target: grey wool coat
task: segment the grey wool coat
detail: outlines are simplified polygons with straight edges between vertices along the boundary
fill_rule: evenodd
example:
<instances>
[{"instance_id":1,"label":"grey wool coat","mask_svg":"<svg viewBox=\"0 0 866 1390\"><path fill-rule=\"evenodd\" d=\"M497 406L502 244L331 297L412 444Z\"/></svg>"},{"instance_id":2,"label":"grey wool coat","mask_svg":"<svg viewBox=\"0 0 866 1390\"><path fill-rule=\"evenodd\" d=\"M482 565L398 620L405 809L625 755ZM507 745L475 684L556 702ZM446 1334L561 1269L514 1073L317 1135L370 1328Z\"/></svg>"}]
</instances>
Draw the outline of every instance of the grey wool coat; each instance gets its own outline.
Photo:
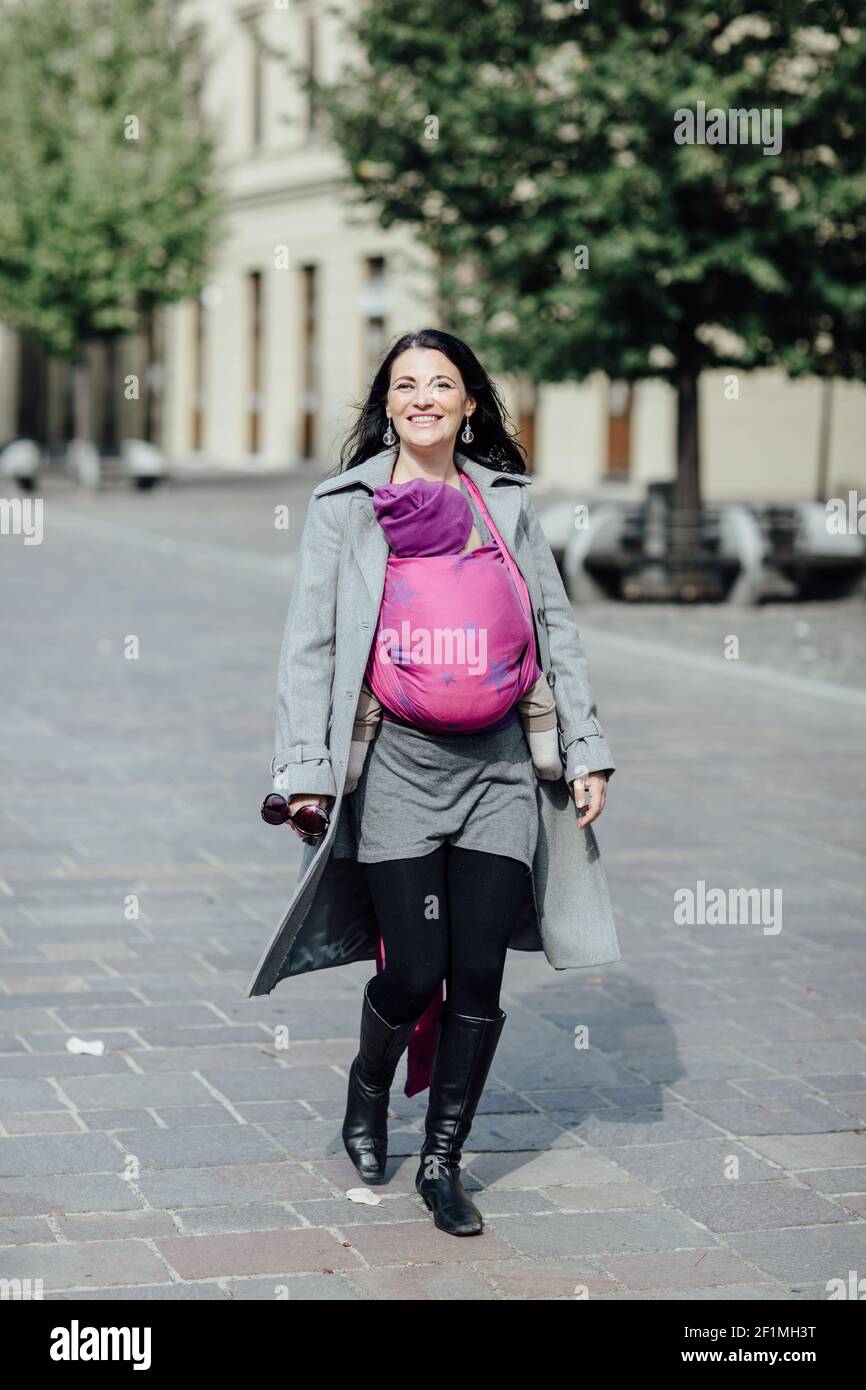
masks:
<instances>
[{"instance_id":1,"label":"grey wool coat","mask_svg":"<svg viewBox=\"0 0 866 1390\"><path fill-rule=\"evenodd\" d=\"M278 666L275 752L271 772L281 773L285 794L324 794L334 797L329 831L317 845L303 845L299 876L284 915L265 950L249 986L250 996L269 993L280 980L309 971L376 958L378 929L362 863L331 855L341 814L353 719L383 597L389 546L371 505L372 489L389 481L397 445L322 482L313 491L306 515ZM509 944L513 950L542 951L555 969L591 967L621 959L604 868L593 826L580 830L570 782L580 774L615 768L592 696L574 614L530 496L531 477L495 471L455 451L455 462L479 487L488 510L526 582L533 606L538 660L554 693L564 777L558 781L537 779L538 837L533 869Z\"/></svg>"}]
</instances>

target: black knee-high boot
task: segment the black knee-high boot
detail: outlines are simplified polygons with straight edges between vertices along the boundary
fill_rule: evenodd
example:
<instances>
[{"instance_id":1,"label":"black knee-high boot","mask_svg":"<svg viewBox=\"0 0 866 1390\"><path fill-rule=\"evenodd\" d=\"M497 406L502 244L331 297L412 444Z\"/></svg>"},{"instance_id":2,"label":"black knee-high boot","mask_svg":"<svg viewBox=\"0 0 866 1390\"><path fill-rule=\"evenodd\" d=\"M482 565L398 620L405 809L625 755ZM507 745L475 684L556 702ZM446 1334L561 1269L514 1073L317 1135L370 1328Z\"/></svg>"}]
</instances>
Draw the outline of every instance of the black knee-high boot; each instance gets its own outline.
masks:
<instances>
[{"instance_id":1,"label":"black knee-high boot","mask_svg":"<svg viewBox=\"0 0 866 1390\"><path fill-rule=\"evenodd\" d=\"M343 1143L359 1174L366 1181L375 1182L384 1179L387 1157L387 1115L390 1089L399 1059L408 1046L417 1020L396 1026L390 1024L379 1015L370 1003L365 985L361 1023L359 1052L350 1067L346 1113L342 1129Z\"/></svg>"},{"instance_id":2,"label":"black knee-high boot","mask_svg":"<svg viewBox=\"0 0 866 1390\"><path fill-rule=\"evenodd\" d=\"M484 1226L481 1214L465 1192L460 1177L460 1160L507 1016L500 1010L497 1019L478 1018L454 1013L445 1006L441 1015L439 1036L432 1066L429 1103L425 1124L426 1135L421 1151L421 1161L416 1178L416 1189L431 1212L436 1226L453 1235L479 1234Z\"/></svg>"}]
</instances>

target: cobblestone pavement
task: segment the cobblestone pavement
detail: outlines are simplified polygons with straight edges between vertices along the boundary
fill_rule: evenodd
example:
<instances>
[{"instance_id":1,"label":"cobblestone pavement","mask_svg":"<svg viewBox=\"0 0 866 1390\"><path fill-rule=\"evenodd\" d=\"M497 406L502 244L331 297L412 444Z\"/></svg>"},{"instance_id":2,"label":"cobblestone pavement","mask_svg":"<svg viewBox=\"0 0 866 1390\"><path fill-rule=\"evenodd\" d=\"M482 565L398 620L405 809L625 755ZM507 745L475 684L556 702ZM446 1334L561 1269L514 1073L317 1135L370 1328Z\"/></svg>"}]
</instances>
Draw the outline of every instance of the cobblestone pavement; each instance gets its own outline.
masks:
<instances>
[{"instance_id":1,"label":"cobblestone pavement","mask_svg":"<svg viewBox=\"0 0 866 1390\"><path fill-rule=\"evenodd\" d=\"M85 499L56 482L46 486L43 544L2 536L2 864L0 868L0 1277L43 1280L45 1298L554 1299L826 1299L828 1280L866 1277L866 1061L864 938L862 607L834 604L730 616L723 611L595 607L580 615L601 713L619 764L598 836L608 865L624 960L595 971L554 972L540 954L509 953L503 998L508 1020L466 1154L466 1180L487 1220L482 1236L462 1241L437 1232L413 1187L425 1096L404 1097L401 1068L392 1095L390 1180L370 1206L346 1196L360 1184L339 1142L347 1069L354 1054L366 964L302 976L253 1001L245 996L248 979L291 894L299 857L295 838L261 823L257 808L268 785L276 662L291 577L293 541L273 528L273 506L288 502L298 537L309 483L273 480L244 487L192 485L138 496L118 489ZM737 925L679 924L673 895L715 889L765 889L762 912ZM805 680L778 681L779 670L803 671L806 640L818 651ZM77 1055L66 1046L73 1037L104 1042L103 1056ZM722 659L721 638L741 633L740 661ZM131 636L139 640L138 660L123 657ZM288 1027L289 1048L274 1046L278 1027Z\"/></svg>"}]
</instances>

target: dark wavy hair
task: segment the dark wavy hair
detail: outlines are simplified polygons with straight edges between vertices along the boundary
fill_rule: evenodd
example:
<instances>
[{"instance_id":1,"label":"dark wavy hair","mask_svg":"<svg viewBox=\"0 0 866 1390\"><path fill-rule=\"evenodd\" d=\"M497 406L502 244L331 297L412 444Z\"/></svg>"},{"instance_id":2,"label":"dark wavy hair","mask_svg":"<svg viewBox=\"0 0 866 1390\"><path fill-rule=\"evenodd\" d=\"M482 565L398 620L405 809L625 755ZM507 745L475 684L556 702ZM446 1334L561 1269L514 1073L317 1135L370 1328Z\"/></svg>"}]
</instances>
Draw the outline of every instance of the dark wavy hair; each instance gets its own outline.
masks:
<instances>
[{"instance_id":1,"label":"dark wavy hair","mask_svg":"<svg viewBox=\"0 0 866 1390\"><path fill-rule=\"evenodd\" d=\"M404 333L391 346L374 376L366 398L357 408L358 416L340 451L340 472L347 471L386 449L382 439L387 426L385 404L390 384L392 362L405 350L415 347L440 350L459 371L468 394L475 399L476 407L470 419L474 439L469 445L458 440L457 451L494 471L524 474L526 470L524 448L518 441L511 420L495 386L472 350L459 338L441 330L428 328Z\"/></svg>"}]
</instances>

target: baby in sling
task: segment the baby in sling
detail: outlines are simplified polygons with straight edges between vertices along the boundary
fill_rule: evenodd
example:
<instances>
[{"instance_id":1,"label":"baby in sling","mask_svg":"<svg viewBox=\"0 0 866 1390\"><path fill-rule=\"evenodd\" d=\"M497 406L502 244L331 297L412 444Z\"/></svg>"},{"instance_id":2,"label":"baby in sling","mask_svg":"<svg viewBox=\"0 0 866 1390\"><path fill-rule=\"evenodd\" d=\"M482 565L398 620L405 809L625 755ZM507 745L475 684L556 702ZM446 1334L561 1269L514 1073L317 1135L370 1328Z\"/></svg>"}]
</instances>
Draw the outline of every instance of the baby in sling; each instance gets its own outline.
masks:
<instances>
[{"instance_id":1,"label":"baby in sling","mask_svg":"<svg viewBox=\"0 0 866 1390\"><path fill-rule=\"evenodd\" d=\"M473 527L472 509L463 493L452 485L420 479L375 488L372 505L390 546L383 599L355 716L344 795L356 788L370 743L383 715L431 732L460 733L504 725L515 706L522 722L537 777L554 781L563 776L554 697L535 658L535 638L529 595L519 570L503 545L475 484L463 475L495 541L465 552Z\"/></svg>"}]
</instances>

